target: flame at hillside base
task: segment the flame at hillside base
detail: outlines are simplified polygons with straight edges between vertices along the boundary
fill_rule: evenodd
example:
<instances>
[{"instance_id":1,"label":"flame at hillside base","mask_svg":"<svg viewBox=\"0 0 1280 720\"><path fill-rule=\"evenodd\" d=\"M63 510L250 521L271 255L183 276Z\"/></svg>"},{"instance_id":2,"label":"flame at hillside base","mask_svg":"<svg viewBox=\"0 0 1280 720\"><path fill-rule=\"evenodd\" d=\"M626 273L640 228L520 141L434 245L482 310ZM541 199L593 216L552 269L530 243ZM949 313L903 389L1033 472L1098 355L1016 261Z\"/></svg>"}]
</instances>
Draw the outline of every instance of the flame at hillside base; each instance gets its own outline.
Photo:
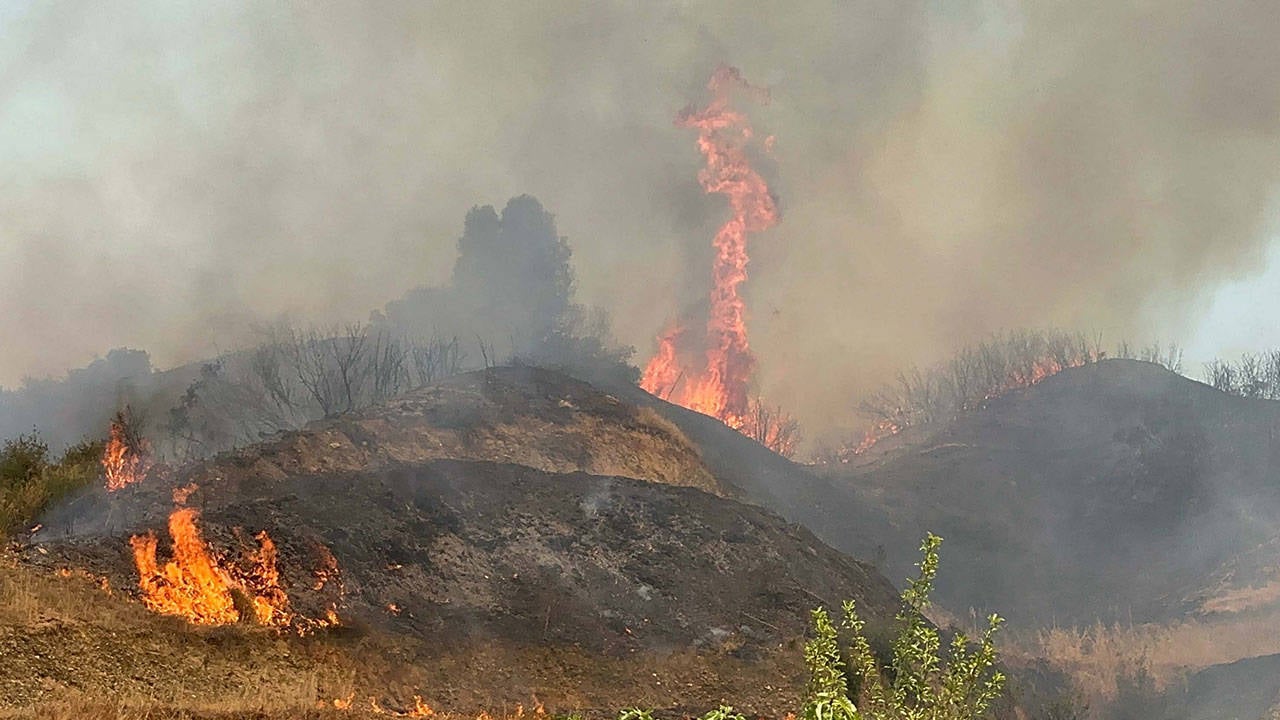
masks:
<instances>
[{"instance_id":1,"label":"flame at hillside base","mask_svg":"<svg viewBox=\"0 0 1280 720\"><path fill-rule=\"evenodd\" d=\"M374 697L369 697L369 710L375 715L406 718L422 718L436 716L436 712L419 694L412 697L413 706L404 710L396 710L387 708ZM548 716L545 708L535 697L534 708L531 712L526 710L523 704L517 704L514 713L504 713L496 716L484 711L475 716L475 720L494 720L498 718L505 720L520 720L527 717L540 718ZM316 705L319 709L332 708L346 711L356 708L356 693L354 692L343 698L335 698L329 701L318 701Z\"/></svg>"},{"instance_id":2,"label":"flame at hillside base","mask_svg":"<svg viewBox=\"0 0 1280 720\"><path fill-rule=\"evenodd\" d=\"M158 538L154 532L131 537L130 541L139 578L139 589L143 604L154 612L182 617L193 624L224 625L247 619L261 625L279 627L294 626L301 632L311 629L337 625L338 620L332 607L323 619L300 618L292 612L288 595L283 588L277 566L278 551L274 542L264 530L253 537L259 547L246 553L241 563L231 563L210 548L202 538L196 522L200 514L195 509L179 507L171 513L168 524L173 558L162 566L157 560ZM324 573L336 573L336 568Z\"/></svg>"},{"instance_id":3,"label":"flame at hillside base","mask_svg":"<svg viewBox=\"0 0 1280 720\"><path fill-rule=\"evenodd\" d=\"M748 84L736 68L721 65L706 85L714 97L703 109L687 108L676 117L676 125L698 129L698 146L706 162L698 177L705 192L727 196L733 216L715 234L709 313L701 347L693 346L682 324L672 324L659 339L659 349L643 370L640 386L648 392L717 419L757 439L779 435L777 429L753 427L763 415L748 394L756 362L749 345L745 320L746 310L739 288L747 278L747 236L768 229L778 222L777 206L764 179L752 168L747 151L754 137L748 118L730 106L733 93L745 93L760 102L768 103L768 91Z\"/></svg>"},{"instance_id":4,"label":"flame at hillside base","mask_svg":"<svg viewBox=\"0 0 1280 720\"><path fill-rule=\"evenodd\" d=\"M198 513L193 508L179 508L170 515L168 527L173 544L173 560L160 566L157 560L158 539L154 533L132 537L130 541L139 575L139 588L143 604L155 612L179 616L194 624L218 625L234 623L241 619L230 590L236 583L213 555L202 539L195 523Z\"/></svg>"}]
</instances>

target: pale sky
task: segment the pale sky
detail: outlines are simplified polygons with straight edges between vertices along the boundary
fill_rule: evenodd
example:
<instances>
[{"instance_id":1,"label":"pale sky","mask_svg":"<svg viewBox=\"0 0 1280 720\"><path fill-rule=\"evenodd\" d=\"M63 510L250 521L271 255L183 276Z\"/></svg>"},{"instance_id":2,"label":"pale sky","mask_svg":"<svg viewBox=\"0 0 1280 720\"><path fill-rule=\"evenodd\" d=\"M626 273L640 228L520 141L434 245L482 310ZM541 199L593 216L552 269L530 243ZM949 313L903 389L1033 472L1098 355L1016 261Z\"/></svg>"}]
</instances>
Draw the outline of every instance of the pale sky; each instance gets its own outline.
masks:
<instances>
[{"instance_id":1,"label":"pale sky","mask_svg":"<svg viewBox=\"0 0 1280 720\"><path fill-rule=\"evenodd\" d=\"M1199 378L1198 369L1190 366L1190 362L1201 363L1218 358L1233 360L1244 352L1254 353L1280 348L1280 240L1273 239L1263 260L1263 269L1255 276L1225 284L1212 293L1207 300L1207 310L1187 335L1184 344L1189 373Z\"/></svg>"}]
</instances>

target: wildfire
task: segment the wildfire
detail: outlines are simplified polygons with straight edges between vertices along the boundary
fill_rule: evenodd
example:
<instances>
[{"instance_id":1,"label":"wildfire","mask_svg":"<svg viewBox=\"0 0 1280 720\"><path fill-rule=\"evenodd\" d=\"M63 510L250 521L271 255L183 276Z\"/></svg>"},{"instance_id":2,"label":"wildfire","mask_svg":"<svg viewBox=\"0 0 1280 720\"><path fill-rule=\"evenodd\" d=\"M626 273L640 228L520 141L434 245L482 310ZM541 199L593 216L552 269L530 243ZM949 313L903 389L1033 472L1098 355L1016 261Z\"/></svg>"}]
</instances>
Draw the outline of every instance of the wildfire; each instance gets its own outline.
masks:
<instances>
[{"instance_id":1,"label":"wildfire","mask_svg":"<svg viewBox=\"0 0 1280 720\"><path fill-rule=\"evenodd\" d=\"M422 718L436 716L436 711L418 695L414 695L412 707L401 710L388 709L373 696L369 696L369 708L375 715L406 718ZM527 711L523 704L517 704L514 713L505 713L498 716L507 720L522 720L526 718L544 718L547 713L542 703L535 699L532 711ZM351 710L356 704L356 695L354 691L343 698L335 698L329 701L318 701L316 707L325 708L330 706L339 710ZM494 716L481 710L474 720L494 720Z\"/></svg>"},{"instance_id":2,"label":"wildfire","mask_svg":"<svg viewBox=\"0 0 1280 720\"><path fill-rule=\"evenodd\" d=\"M139 587L144 605L155 612L180 616L194 624L217 625L235 623L241 618L230 590L238 585L205 544L196 525L197 511L190 508L178 508L169 517L169 532L173 542L173 560L160 567L157 560L158 539L153 532L130 538L139 577Z\"/></svg>"},{"instance_id":3,"label":"wildfire","mask_svg":"<svg viewBox=\"0 0 1280 720\"><path fill-rule=\"evenodd\" d=\"M109 436L101 461L104 472L106 488L109 492L114 492L142 480L150 466L148 443L133 430L133 423L126 413L117 413L110 423Z\"/></svg>"},{"instance_id":4,"label":"wildfire","mask_svg":"<svg viewBox=\"0 0 1280 720\"><path fill-rule=\"evenodd\" d=\"M185 505L193 494L200 488L196 483L188 483L187 485L172 489L172 499L175 505Z\"/></svg>"},{"instance_id":5,"label":"wildfire","mask_svg":"<svg viewBox=\"0 0 1280 720\"><path fill-rule=\"evenodd\" d=\"M861 455L869 450L877 443L885 438L898 434L903 430L902 426L890 420L881 420L875 424L872 429L867 432L859 444L846 453L842 453L841 461L847 461L849 455L856 456Z\"/></svg>"},{"instance_id":6,"label":"wildfire","mask_svg":"<svg viewBox=\"0 0 1280 720\"><path fill-rule=\"evenodd\" d=\"M756 363L748 342L744 303L738 288L747 278L747 236L770 228L778 222L777 207L766 182L751 166L747 151L753 139L753 130L746 116L730 107L733 93L744 92L761 102L768 102L768 91L748 84L736 68L720 65L707 84L713 99L702 109L687 108L676 117L676 125L698 129L698 148L706 160L698 179L706 192L727 196L733 214L712 239L715 252L706 334L701 340L701 360L696 338L689 338L681 324L673 324L658 338L658 350L643 371L640 384L646 391L715 418L754 437L768 437L770 430L753 428L757 414L747 392Z\"/></svg>"},{"instance_id":7,"label":"wildfire","mask_svg":"<svg viewBox=\"0 0 1280 720\"><path fill-rule=\"evenodd\" d=\"M403 711L389 709L380 704L374 696L369 698L369 710L377 715L406 718L422 718L434 716L436 712L421 697L416 694L413 698L413 706ZM355 693L353 692L344 698L335 698L330 703L336 710L351 710L355 701ZM325 703L320 702L319 706L324 707Z\"/></svg>"},{"instance_id":8,"label":"wildfire","mask_svg":"<svg viewBox=\"0 0 1280 720\"><path fill-rule=\"evenodd\" d=\"M1065 370L1096 362L1102 357L1098 351L1082 350L1074 353L1063 353L1034 357L1025 362L1010 363L985 389L981 389L968 398L958 398L954 404L954 412L958 413L978 409L987 402L1017 390L1033 386ZM899 409L892 417L879 419L856 446L845 445L838 453L838 459L842 462L848 462L852 457L864 454L882 440L899 433L907 427L917 424L910 413ZM1004 380L998 379L1003 374Z\"/></svg>"},{"instance_id":9,"label":"wildfire","mask_svg":"<svg viewBox=\"0 0 1280 720\"><path fill-rule=\"evenodd\" d=\"M1032 386L1051 376L1069 368L1080 367L1088 363L1098 361L1096 355L1077 356L1062 362L1054 358L1041 358L1034 362L1029 369L1012 371L1009 377L1003 385L994 391L987 394L986 399L993 399L1014 390Z\"/></svg>"},{"instance_id":10,"label":"wildfire","mask_svg":"<svg viewBox=\"0 0 1280 720\"><path fill-rule=\"evenodd\" d=\"M161 566L157 558L159 540L154 532L133 536L130 540L139 577L139 588L143 605L156 612L182 617L193 624L212 625L232 624L245 618L261 625L280 627L292 626L302 634L316 628L338 625L339 621L332 607L321 620L299 617L292 611L277 568L278 548L265 530L252 536L257 547L247 550L239 562L230 562L204 542L197 525L199 514L194 508L178 507L170 514L168 525L172 546L172 559ZM326 579L336 575L336 563L325 571Z\"/></svg>"}]
</instances>

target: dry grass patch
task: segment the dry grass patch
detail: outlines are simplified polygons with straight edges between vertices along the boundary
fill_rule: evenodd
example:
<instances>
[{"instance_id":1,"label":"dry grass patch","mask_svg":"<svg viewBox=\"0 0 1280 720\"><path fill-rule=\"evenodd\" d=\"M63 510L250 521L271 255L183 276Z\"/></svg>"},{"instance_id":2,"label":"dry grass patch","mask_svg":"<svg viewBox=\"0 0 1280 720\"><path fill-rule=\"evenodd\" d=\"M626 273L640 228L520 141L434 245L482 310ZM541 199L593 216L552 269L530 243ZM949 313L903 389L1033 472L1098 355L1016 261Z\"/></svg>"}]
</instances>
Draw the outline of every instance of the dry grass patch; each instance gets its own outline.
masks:
<instances>
[{"instance_id":1,"label":"dry grass patch","mask_svg":"<svg viewBox=\"0 0 1280 720\"><path fill-rule=\"evenodd\" d=\"M1273 630L1280 625L1280 609L1248 616L1185 621L1174 625L1105 625L1100 623L1088 628L1055 628L1042 631L1030 642L1022 642L1023 650L1046 658L1069 673L1080 691L1093 698L1115 699L1120 684L1141 674L1148 675L1157 689L1164 689L1177 682L1189 672L1243 659L1280 653L1280 634Z\"/></svg>"}]
</instances>

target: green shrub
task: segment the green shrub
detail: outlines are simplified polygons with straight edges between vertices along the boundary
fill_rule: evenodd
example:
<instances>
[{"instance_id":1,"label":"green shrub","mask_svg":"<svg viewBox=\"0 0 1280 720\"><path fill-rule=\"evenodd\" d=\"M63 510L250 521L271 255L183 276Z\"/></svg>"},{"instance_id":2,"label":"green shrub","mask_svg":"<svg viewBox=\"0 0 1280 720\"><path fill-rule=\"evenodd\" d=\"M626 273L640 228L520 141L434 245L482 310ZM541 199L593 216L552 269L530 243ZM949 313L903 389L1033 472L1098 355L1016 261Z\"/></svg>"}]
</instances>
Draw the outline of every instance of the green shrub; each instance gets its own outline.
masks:
<instances>
[{"instance_id":1,"label":"green shrub","mask_svg":"<svg viewBox=\"0 0 1280 720\"><path fill-rule=\"evenodd\" d=\"M29 526L42 511L65 496L94 482L99 477L99 462L104 448L101 442L83 442L68 449L56 463L49 462L47 445L33 434L6 441L0 451L0 537Z\"/></svg>"},{"instance_id":2,"label":"green shrub","mask_svg":"<svg viewBox=\"0 0 1280 720\"><path fill-rule=\"evenodd\" d=\"M811 674L802 715L805 720L966 720L983 717L1003 689L1005 676L994 668L996 660L994 637L1003 619L990 615L988 627L974 645L962 632L955 635L945 658L941 655L941 638L937 629L924 617L938 567L939 537L929 533L921 545L920 575L902 592L902 608L896 617L897 633L892 645L892 659L885 667L876 659L852 600L844 603L840 628L852 636L845 656L840 652L837 628L823 607L812 612L813 636L805 646L805 659Z\"/></svg>"},{"instance_id":3,"label":"green shrub","mask_svg":"<svg viewBox=\"0 0 1280 720\"><path fill-rule=\"evenodd\" d=\"M34 434L25 435L6 441L0 453L0 489L6 489L24 484L30 481L47 465L49 447Z\"/></svg>"}]
</instances>

